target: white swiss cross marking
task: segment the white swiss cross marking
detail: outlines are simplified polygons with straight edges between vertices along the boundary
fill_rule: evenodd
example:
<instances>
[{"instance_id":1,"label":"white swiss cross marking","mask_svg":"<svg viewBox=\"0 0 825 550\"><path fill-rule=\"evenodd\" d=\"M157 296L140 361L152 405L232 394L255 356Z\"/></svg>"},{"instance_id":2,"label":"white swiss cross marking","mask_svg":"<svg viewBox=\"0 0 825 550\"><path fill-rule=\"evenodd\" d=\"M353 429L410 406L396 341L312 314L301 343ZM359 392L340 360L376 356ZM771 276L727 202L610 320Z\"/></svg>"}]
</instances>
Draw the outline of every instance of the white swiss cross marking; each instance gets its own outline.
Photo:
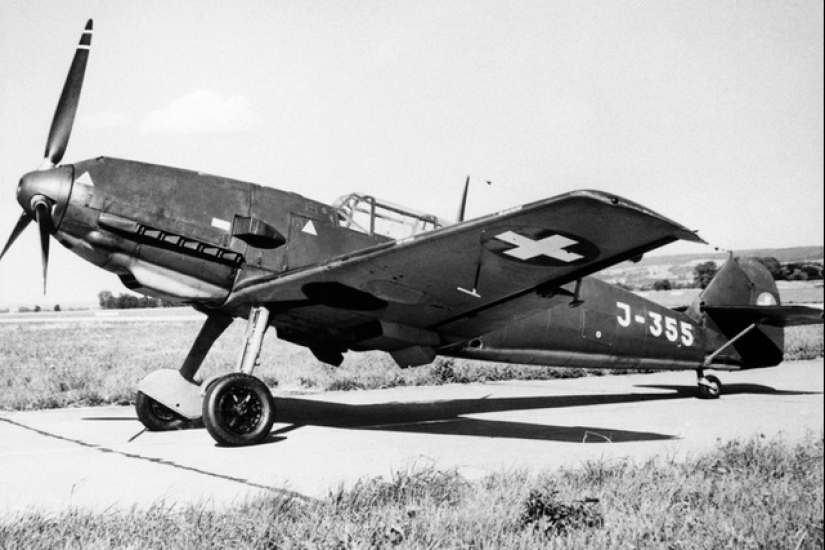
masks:
<instances>
[{"instance_id":1,"label":"white swiss cross marking","mask_svg":"<svg viewBox=\"0 0 825 550\"><path fill-rule=\"evenodd\" d=\"M529 260L541 256L546 256L564 262L572 262L582 258L582 255L564 250L566 248L579 243L577 241L557 234L535 241L529 238L511 231L507 231L494 238L517 246L512 249L504 251L503 253L521 260Z\"/></svg>"}]
</instances>

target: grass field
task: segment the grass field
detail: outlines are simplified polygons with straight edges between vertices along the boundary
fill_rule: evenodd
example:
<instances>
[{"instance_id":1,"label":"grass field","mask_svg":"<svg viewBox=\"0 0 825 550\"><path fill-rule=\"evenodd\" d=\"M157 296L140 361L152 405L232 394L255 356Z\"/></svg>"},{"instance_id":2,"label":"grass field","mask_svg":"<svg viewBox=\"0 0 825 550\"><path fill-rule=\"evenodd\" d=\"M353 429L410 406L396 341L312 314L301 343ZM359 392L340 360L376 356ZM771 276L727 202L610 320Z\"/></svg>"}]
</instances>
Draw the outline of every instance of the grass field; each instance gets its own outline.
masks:
<instances>
[{"instance_id":1,"label":"grass field","mask_svg":"<svg viewBox=\"0 0 825 550\"><path fill-rule=\"evenodd\" d=\"M823 548L823 437L821 433L798 445L759 439L719 444L717 451L680 463L663 456L640 465L622 462L590 462L575 470L558 472L507 471L475 482L432 468L398 472L390 479L364 479L349 490L336 490L320 501L275 495L228 509L161 502L149 509L95 514L73 509L59 514L28 513L0 523L0 549L33 548L514 548ZM199 329L199 322L165 322L18 324L0 324L0 410L21 410L84 405L132 403L138 380L155 369L179 367ZM307 350L279 341L271 333L264 344L261 367L255 373L280 390L313 391L469 382L518 378L551 378L600 374L605 372L444 360L416 369L399 370L388 356L380 353L350 354L341 368L322 366ZM786 337L786 360L823 357L823 326L789 328ZM233 370L244 325L238 321L216 344L204 367L205 375Z\"/></svg>"},{"instance_id":2,"label":"grass field","mask_svg":"<svg viewBox=\"0 0 825 550\"><path fill-rule=\"evenodd\" d=\"M637 466L627 463L588 463L576 470L551 473L508 472L471 483L455 473L425 469L396 473L390 480L364 479L349 490L338 490L317 501L285 496L262 498L228 509L216 510L208 505L181 506L162 502L149 509L95 514L73 510L54 515L29 513L0 524L0 549L99 548L317 548L321 549L378 548L578 549L583 548L773 548L804 549L823 548L823 434L791 447L782 441L757 439L722 444L713 452L680 463L662 457Z\"/></svg>"},{"instance_id":3,"label":"grass field","mask_svg":"<svg viewBox=\"0 0 825 550\"><path fill-rule=\"evenodd\" d=\"M182 363L199 329L198 321L166 322L9 324L0 325L0 410L24 410L110 404L128 404L133 402L137 384L148 373L161 368L178 368ZM402 385L431 385L513 379L545 379L604 374L608 371L523 366L448 359L436 361L433 365L403 370L398 368L389 356L380 352L348 354L344 364L337 368L321 364L306 349L280 341L271 333L265 340L260 367L255 372L268 384L281 390L312 391L380 388ZM234 370L244 323L236 321L217 342L206 360L202 372L204 376ZM823 326L788 328L786 340L786 360L822 357L823 353Z\"/></svg>"}]
</instances>

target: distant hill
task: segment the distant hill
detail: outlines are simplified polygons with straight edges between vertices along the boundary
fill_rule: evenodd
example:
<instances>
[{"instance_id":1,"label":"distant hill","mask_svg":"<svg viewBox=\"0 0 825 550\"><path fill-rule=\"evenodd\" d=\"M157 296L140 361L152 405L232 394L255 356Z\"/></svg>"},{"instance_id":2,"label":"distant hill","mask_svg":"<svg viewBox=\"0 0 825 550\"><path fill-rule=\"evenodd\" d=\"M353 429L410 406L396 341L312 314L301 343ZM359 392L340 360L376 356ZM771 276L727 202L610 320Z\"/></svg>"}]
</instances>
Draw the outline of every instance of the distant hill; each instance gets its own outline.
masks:
<instances>
[{"instance_id":1,"label":"distant hill","mask_svg":"<svg viewBox=\"0 0 825 550\"><path fill-rule=\"evenodd\" d=\"M807 246L805 247L751 249L738 251L734 251L734 257L774 257L781 263L800 262L821 263L825 254L825 246ZM638 266L675 265L694 264L710 260L719 263L725 261L730 255L726 252L710 252L706 253L683 254L654 256L646 256L638 263L625 262L620 266L633 265Z\"/></svg>"},{"instance_id":2,"label":"distant hill","mask_svg":"<svg viewBox=\"0 0 825 550\"><path fill-rule=\"evenodd\" d=\"M726 261L729 256L728 252L709 252L703 253L654 256L645 256L638 263L624 262L596 274L599 279L616 284L622 284L635 288L641 288L651 285L658 280L669 280L675 285L685 285L693 282L693 269L697 264L713 260L718 266ZM783 264L792 263L815 264L822 265L825 254L825 246L807 246L802 247L754 249L734 251L735 257L773 257Z\"/></svg>"}]
</instances>

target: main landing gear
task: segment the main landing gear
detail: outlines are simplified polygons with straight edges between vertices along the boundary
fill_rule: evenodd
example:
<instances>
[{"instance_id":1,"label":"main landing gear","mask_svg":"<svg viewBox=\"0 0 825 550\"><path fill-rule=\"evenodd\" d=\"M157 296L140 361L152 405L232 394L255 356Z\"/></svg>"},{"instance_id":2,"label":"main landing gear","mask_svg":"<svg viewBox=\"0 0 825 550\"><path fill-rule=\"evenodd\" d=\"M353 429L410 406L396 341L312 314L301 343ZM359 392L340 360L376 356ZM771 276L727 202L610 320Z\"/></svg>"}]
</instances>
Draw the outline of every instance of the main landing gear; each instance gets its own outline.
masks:
<instances>
[{"instance_id":1,"label":"main landing gear","mask_svg":"<svg viewBox=\"0 0 825 550\"><path fill-rule=\"evenodd\" d=\"M716 376L712 375L705 376L703 369L697 369L697 381L699 392L699 396L704 399L718 399L722 391L722 383Z\"/></svg>"},{"instance_id":2,"label":"main landing gear","mask_svg":"<svg viewBox=\"0 0 825 550\"><path fill-rule=\"evenodd\" d=\"M264 307L253 307L250 312L237 372L208 379L200 383L194 378L209 350L217 339L232 322L232 318L220 313L210 313L180 370L161 370L153 372L140 382L135 406L138 418L149 431L165 431L187 427L201 419L207 430L219 445L228 446L250 445L262 442L269 434L275 419L275 402L267 386L251 373L257 365L269 319L269 310Z\"/></svg>"}]
</instances>

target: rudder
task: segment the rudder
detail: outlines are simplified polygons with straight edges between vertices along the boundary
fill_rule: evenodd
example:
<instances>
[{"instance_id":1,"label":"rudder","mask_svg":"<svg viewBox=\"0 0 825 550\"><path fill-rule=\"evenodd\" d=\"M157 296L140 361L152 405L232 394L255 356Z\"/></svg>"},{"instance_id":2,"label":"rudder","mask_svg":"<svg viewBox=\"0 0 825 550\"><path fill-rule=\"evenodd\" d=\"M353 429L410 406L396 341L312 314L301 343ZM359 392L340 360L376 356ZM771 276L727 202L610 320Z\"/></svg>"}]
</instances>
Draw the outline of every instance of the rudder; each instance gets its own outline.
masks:
<instances>
[{"instance_id":1,"label":"rudder","mask_svg":"<svg viewBox=\"0 0 825 550\"><path fill-rule=\"evenodd\" d=\"M780 326L761 323L760 308L770 309L780 305L780 296L772 276L765 266L756 260L733 258L722 266L706 288L689 307L687 313L690 317L704 325L712 351L740 334L753 324L757 325L740 337L729 347L715 358L716 362L736 365L742 368L757 368L777 365L782 361L784 353L784 329Z\"/></svg>"}]
</instances>

